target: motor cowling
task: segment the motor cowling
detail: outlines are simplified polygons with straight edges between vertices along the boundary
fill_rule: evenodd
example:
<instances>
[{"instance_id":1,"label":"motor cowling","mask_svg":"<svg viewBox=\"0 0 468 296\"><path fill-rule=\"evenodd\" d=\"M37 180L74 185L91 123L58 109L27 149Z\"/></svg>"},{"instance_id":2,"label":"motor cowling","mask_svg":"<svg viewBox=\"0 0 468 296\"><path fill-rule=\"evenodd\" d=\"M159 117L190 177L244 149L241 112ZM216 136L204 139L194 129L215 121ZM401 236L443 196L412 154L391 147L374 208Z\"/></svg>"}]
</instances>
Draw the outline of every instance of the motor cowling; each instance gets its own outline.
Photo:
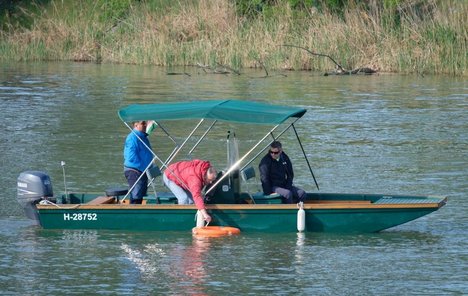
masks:
<instances>
[{"instance_id":1,"label":"motor cowling","mask_svg":"<svg viewBox=\"0 0 468 296\"><path fill-rule=\"evenodd\" d=\"M49 199L53 197L53 193L52 184L50 178L46 173L39 171L25 171L20 174L17 180L17 199L20 204L23 208L25 212L27 217L34 220L39 221L36 206L37 203L44 199Z\"/></svg>"}]
</instances>

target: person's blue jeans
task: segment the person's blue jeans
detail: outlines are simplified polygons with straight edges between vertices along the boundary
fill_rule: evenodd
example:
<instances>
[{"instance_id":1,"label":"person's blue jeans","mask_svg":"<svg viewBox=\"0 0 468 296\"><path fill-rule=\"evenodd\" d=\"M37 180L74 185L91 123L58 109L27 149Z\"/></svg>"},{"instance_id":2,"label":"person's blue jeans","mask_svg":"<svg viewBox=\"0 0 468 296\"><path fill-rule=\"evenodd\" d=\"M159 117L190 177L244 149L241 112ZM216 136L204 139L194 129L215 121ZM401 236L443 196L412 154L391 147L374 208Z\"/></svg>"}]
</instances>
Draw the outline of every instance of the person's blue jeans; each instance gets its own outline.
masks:
<instances>
[{"instance_id":1,"label":"person's blue jeans","mask_svg":"<svg viewBox=\"0 0 468 296\"><path fill-rule=\"evenodd\" d=\"M163 179L164 183L171 191L176 197L178 200L178 204L192 204L194 203L192 195L190 192L184 189L171 180L164 174L163 175Z\"/></svg>"},{"instance_id":2,"label":"person's blue jeans","mask_svg":"<svg viewBox=\"0 0 468 296\"><path fill-rule=\"evenodd\" d=\"M272 188L274 192L275 192L281 195L283 203L289 204L297 202L303 202L305 197L306 192L302 189L294 186L292 186L291 190L286 189L281 187L276 187L276 186Z\"/></svg>"},{"instance_id":3,"label":"person's blue jeans","mask_svg":"<svg viewBox=\"0 0 468 296\"><path fill-rule=\"evenodd\" d=\"M145 196L147 192L148 180L146 173L145 173L138 182L132 190L130 196L130 203L133 204L141 204L143 199L143 196ZM124 174L128 182L129 186L130 189L142 174L143 173L132 169L125 169Z\"/></svg>"}]
</instances>

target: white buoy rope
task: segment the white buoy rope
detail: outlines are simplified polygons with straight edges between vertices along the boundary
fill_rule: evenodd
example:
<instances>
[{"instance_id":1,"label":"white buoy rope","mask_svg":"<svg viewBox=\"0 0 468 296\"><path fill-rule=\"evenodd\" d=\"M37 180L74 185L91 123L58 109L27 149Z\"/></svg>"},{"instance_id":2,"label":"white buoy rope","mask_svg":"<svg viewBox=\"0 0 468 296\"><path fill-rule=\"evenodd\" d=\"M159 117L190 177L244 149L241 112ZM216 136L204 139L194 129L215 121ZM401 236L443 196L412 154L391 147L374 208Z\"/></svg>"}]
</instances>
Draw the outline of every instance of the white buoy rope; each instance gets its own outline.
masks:
<instances>
[{"instance_id":1,"label":"white buoy rope","mask_svg":"<svg viewBox=\"0 0 468 296\"><path fill-rule=\"evenodd\" d=\"M48 200L44 199L39 202L40 205L52 205L58 208L63 209L74 209L80 207L80 204L77 204L71 207L66 207L60 206L57 204Z\"/></svg>"}]
</instances>

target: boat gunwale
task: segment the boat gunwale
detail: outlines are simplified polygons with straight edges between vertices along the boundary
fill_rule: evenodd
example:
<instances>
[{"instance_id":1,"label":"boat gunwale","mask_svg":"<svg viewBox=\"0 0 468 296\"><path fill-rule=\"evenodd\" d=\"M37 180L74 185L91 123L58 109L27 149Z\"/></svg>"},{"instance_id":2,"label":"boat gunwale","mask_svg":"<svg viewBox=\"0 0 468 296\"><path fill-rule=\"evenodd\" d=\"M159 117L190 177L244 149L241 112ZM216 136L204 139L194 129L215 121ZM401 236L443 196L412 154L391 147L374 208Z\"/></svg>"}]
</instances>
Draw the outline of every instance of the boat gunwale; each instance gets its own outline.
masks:
<instances>
[{"instance_id":1,"label":"boat gunwale","mask_svg":"<svg viewBox=\"0 0 468 296\"><path fill-rule=\"evenodd\" d=\"M440 196L440 202L428 203L409 203L387 204L377 204L364 200L325 201L312 201L306 202L303 206L304 210L349 209L403 209L432 208L437 209L445 205L447 201L447 197ZM147 204L143 205L137 204L107 204L93 205L89 204L57 205L42 205L38 204L36 208L40 211L49 210L125 210L197 210L196 205L160 204ZM294 210L298 209L297 204L207 204L206 207L209 210Z\"/></svg>"}]
</instances>

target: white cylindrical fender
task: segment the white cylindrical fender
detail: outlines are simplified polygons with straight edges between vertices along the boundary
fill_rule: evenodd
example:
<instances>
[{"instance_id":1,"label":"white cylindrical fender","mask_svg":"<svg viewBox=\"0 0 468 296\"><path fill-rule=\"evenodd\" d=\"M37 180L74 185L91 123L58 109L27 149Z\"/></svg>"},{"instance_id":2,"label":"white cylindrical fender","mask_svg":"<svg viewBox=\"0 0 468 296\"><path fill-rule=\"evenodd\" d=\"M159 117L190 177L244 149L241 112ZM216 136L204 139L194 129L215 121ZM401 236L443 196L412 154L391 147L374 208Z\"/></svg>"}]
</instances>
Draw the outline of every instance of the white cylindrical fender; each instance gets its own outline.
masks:
<instances>
[{"instance_id":1,"label":"white cylindrical fender","mask_svg":"<svg viewBox=\"0 0 468 296\"><path fill-rule=\"evenodd\" d=\"M196 220L196 228L200 228L205 226L205 222L201 211L199 210L197 211Z\"/></svg>"},{"instance_id":2,"label":"white cylindrical fender","mask_svg":"<svg viewBox=\"0 0 468 296\"><path fill-rule=\"evenodd\" d=\"M297 229L299 232L303 232L305 229L305 212L303 208L303 202L299 202L298 205L299 209L297 215Z\"/></svg>"}]
</instances>

